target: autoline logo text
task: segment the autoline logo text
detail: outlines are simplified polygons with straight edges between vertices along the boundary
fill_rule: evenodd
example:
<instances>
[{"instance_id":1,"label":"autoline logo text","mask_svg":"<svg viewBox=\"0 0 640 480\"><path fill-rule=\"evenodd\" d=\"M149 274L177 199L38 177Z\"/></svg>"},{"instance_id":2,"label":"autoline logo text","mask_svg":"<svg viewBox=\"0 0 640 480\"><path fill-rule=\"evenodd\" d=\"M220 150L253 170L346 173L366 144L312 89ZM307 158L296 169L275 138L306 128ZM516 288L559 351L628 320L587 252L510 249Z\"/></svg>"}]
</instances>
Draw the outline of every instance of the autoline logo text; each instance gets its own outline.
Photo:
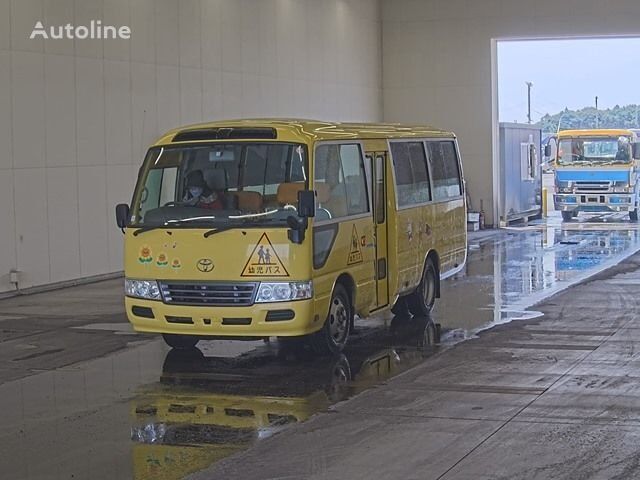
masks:
<instances>
[{"instance_id":1,"label":"autoline logo text","mask_svg":"<svg viewBox=\"0 0 640 480\"><path fill-rule=\"evenodd\" d=\"M101 20L91 20L89 25L73 25L69 24L63 25L45 27L41 21L36 22L35 26L30 36L30 39L42 38L45 39L123 39L128 40L131 36L131 30L129 26L123 26L103 25Z\"/></svg>"}]
</instances>

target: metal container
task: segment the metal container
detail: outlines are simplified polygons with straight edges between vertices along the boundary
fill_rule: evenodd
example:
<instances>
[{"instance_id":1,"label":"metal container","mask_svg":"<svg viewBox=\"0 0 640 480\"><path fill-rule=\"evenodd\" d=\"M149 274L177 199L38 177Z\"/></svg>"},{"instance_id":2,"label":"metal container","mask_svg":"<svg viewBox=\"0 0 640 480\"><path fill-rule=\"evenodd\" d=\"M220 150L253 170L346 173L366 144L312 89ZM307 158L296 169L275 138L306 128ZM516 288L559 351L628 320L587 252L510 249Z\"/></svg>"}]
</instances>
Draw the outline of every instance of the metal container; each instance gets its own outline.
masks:
<instances>
[{"instance_id":1,"label":"metal container","mask_svg":"<svg viewBox=\"0 0 640 480\"><path fill-rule=\"evenodd\" d=\"M542 199L542 173L540 165L541 151L541 129L533 125L501 122L499 125L501 188L499 211L501 223L506 224L513 221L522 219L527 220L541 215Z\"/></svg>"}]
</instances>

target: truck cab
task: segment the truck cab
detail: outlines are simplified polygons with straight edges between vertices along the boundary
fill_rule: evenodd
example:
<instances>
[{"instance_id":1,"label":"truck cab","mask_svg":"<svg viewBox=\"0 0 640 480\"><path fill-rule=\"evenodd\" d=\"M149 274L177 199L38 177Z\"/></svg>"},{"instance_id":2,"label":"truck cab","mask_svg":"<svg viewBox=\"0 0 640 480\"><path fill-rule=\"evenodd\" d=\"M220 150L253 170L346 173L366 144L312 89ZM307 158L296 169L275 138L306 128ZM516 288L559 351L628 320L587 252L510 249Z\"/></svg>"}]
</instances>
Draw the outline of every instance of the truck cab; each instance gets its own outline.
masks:
<instances>
[{"instance_id":1,"label":"truck cab","mask_svg":"<svg viewBox=\"0 0 640 480\"><path fill-rule=\"evenodd\" d=\"M640 151L636 133L629 130L603 129L591 130L568 130L557 133L557 154L555 160L555 187L554 202L556 210L560 210L564 221L569 221L581 212L628 212L630 219L635 222L638 218L639 191L638 174Z\"/></svg>"}]
</instances>

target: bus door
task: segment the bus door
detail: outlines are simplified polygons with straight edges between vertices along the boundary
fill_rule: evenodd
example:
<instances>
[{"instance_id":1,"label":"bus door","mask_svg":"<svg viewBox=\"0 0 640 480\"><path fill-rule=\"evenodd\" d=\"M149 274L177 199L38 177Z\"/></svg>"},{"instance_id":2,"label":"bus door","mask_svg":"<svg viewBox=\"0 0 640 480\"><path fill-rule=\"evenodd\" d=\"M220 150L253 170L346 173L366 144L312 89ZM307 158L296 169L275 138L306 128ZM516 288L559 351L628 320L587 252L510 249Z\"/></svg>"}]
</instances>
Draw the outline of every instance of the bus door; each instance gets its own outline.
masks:
<instances>
[{"instance_id":1,"label":"bus door","mask_svg":"<svg viewBox=\"0 0 640 480\"><path fill-rule=\"evenodd\" d=\"M386 184L387 180L386 175L386 170L387 156L386 152L368 152L367 157L372 167L371 172L372 185L371 189L372 195L374 227L375 266L376 292L376 308L381 308L389 303L388 281L389 275L388 268L388 242L387 219Z\"/></svg>"}]
</instances>

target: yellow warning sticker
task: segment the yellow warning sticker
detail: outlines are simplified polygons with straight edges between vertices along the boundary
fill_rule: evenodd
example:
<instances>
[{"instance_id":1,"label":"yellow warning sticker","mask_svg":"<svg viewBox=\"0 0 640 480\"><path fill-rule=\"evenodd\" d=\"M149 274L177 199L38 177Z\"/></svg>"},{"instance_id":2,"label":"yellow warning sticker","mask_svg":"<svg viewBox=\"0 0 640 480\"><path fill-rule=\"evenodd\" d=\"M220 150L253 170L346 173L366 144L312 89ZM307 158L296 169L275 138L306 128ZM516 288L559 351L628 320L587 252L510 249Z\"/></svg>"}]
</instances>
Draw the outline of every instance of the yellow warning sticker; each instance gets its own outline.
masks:
<instances>
[{"instance_id":1,"label":"yellow warning sticker","mask_svg":"<svg viewBox=\"0 0 640 480\"><path fill-rule=\"evenodd\" d=\"M259 277L263 276L282 277L288 277L289 274L268 237L266 233L263 233L253 250L241 274L242 277Z\"/></svg>"},{"instance_id":2,"label":"yellow warning sticker","mask_svg":"<svg viewBox=\"0 0 640 480\"><path fill-rule=\"evenodd\" d=\"M349 253L348 258L348 265L359 263L363 261L363 258L360 243L355 224L354 224L352 229L352 233L351 244Z\"/></svg>"}]
</instances>

